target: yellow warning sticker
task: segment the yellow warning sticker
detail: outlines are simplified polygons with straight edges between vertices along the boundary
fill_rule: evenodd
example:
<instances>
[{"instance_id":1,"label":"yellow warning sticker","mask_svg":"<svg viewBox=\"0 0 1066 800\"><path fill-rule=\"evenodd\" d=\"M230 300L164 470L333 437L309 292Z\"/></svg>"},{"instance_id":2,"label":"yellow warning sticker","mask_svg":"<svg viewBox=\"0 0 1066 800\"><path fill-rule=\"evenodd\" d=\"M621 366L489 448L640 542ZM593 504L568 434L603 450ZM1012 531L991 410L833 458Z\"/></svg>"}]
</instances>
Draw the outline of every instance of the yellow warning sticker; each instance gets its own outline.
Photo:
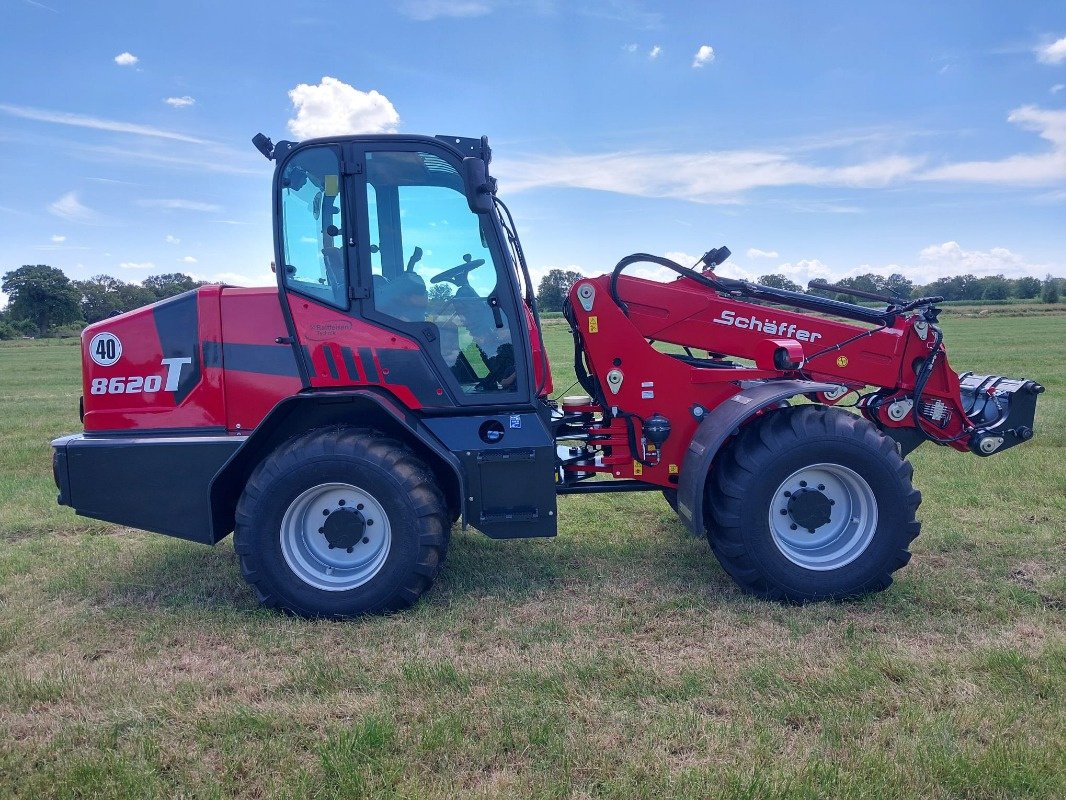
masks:
<instances>
[{"instance_id":1,"label":"yellow warning sticker","mask_svg":"<svg viewBox=\"0 0 1066 800\"><path fill-rule=\"evenodd\" d=\"M668 470L669 474L678 474L679 468L677 464L668 464Z\"/></svg>"},{"instance_id":2,"label":"yellow warning sticker","mask_svg":"<svg viewBox=\"0 0 1066 800\"><path fill-rule=\"evenodd\" d=\"M842 368L847 366L849 362L847 356L839 356L836 360L837 366Z\"/></svg>"},{"instance_id":3,"label":"yellow warning sticker","mask_svg":"<svg viewBox=\"0 0 1066 800\"><path fill-rule=\"evenodd\" d=\"M323 193L328 197L336 197L339 193L339 175L325 175Z\"/></svg>"},{"instance_id":4,"label":"yellow warning sticker","mask_svg":"<svg viewBox=\"0 0 1066 800\"><path fill-rule=\"evenodd\" d=\"M590 316L588 319L588 327L589 333L598 333L598 316Z\"/></svg>"},{"instance_id":5,"label":"yellow warning sticker","mask_svg":"<svg viewBox=\"0 0 1066 800\"><path fill-rule=\"evenodd\" d=\"M643 471L643 465L638 461L634 460L633 465L633 474L637 476L642 475Z\"/></svg>"}]
</instances>

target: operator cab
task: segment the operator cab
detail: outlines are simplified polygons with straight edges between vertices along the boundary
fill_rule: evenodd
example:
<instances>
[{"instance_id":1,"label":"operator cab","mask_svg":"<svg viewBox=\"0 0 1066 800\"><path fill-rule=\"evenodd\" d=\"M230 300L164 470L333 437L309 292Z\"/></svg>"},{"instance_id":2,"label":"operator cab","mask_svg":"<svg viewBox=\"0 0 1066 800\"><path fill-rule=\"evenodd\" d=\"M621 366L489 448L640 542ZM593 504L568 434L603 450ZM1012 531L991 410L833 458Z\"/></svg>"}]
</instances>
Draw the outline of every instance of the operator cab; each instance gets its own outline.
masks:
<instances>
[{"instance_id":1,"label":"operator cab","mask_svg":"<svg viewBox=\"0 0 1066 800\"><path fill-rule=\"evenodd\" d=\"M356 136L348 141L303 143L285 160L278 185L281 258L280 279L285 289L337 309L350 310L352 298L363 301L357 316L402 333L418 342L459 404L532 400L529 359L515 354L525 351L517 321L525 319L518 304L520 293L514 272L499 239L491 215L470 213L460 160L436 143L395 141L385 150L380 139L363 143Z\"/></svg>"}]
</instances>

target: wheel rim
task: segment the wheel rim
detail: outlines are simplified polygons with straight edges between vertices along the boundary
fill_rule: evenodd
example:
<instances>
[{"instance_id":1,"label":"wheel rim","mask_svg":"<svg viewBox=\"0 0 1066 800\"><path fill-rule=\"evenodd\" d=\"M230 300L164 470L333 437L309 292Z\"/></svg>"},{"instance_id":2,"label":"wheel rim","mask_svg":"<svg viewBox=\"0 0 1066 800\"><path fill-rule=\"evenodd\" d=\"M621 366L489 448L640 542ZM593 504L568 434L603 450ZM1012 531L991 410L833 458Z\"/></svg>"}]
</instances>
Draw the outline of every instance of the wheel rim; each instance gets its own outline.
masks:
<instances>
[{"instance_id":1,"label":"wheel rim","mask_svg":"<svg viewBox=\"0 0 1066 800\"><path fill-rule=\"evenodd\" d=\"M387 559L391 545L391 528L388 516L379 502L364 490L348 483L326 483L309 488L292 501L282 519L280 534L283 555L288 566L302 581L316 588L328 591L346 591L365 584L379 572Z\"/></svg>"},{"instance_id":2,"label":"wheel rim","mask_svg":"<svg viewBox=\"0 0 1066 800\"><path fill-rule=\"evenodd\" d=\"M770 504L769 519L770 532L779 551L794 564L807 569L821 571L838 569L852 562L864 552L874 538L878 519L876 498L872 489L865 479L853 470L838 464L822 463L804 467L788 476L775 491Z\"/></svg>"}]
</instances>

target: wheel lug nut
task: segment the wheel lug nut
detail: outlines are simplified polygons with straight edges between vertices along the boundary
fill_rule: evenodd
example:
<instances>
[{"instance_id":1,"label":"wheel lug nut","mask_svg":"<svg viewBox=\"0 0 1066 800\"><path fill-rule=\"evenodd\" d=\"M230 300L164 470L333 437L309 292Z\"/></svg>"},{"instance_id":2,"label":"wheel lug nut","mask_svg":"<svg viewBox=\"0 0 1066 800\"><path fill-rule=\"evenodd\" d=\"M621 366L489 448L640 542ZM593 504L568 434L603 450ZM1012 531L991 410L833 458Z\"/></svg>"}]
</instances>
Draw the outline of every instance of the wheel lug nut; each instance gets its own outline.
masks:
<instances>
[{"instance_id":1,"label":"wheel lug nut","mask_svg":"<svg viewBox=\"0 0 1066 800\"><path fill-rule=\"evenodd\" d=\"M324 527L320 527L318 530L319 533L323 533L324 535Z\"/></svg>"},{"instance_id":2,"label":"wheel lug nut","mask_svg":"<svg viewBox=\"0 0 1066 800\"><path fill-rule=\"evenodd\" d=\"M795 530L799 527L795 524L791 524L790 527L791 530Z\"/></svg>"},{"instance_id":3,"label":"wheel lug nut","mask_svg":"<svg viewBox=\"0 0 1066 800\"><path fill-rule=\"evenodd\" d=\"M360 503L361 504L357 504L356 508L361 511L362 510L364 509L364 504Z\"/></svg>"},{"instance_id":4,"label":"wheel lug nut","mask_svg":"<svg viewBox=\"0 0 1066 800\"><path fill-rule=\"evenodd\" d=\"M806 487L807 486L807 482L805 480L801 480L798 484L802 487Z\"/></svg>"},{"instance_id":5,"label":"wheel lug nut","mask_svg":"<svg viewBox=\"0 0 1066 800\"><path fill-rule=\"evenodd\" d=\"M817 488L819 489L817 490L824 491L825 489L825 488L824 484L819 484Z\"/></svg>"},{"instance_id":6,"label":"wheel lug nut","mask_svg":"<svg viewBox=\"0 0 1066 800\"><path fill-rule=\"evenodd\" d=\"M372 525L374 521L372 519L368 519L367 521L366 519L366 525L368 526Z\"/></svg>"},{"instance_id":7,"label":"wheel lug nut","mask_svg":"<svg viewBox=\"0 0 1066 800\"><path fill-rule=\"evenodd\" d=\"M788 513L787 509L781 509L780 514L783 515L783 516L788 514Z\"/></svg>"},{"instance_id":8,"label":"wheel lug nut","mask_svg":"<svg viewBox=\"0 0 1066 800\"><path fill-rule=\"evenodd\" d=\"M329 547L327 548L331 550L334 549L334 545L330 544L327 546Z\"/></svg>"},{"instance_id":9,"label":"wheel lug nut","mask_svg":"<svg viewBox=\"0 0 1066 800\"><path fill-rule=\"evenodd\" d=\"M369 541L370 541L368 537L364 537L362 540L362 543L369 543Z\"/></svg>"},{"instance_id":10,"label":"wheel lug nut","mask_svg":"<svg viewBox=\"0 0 1066 800\"><path fill-rule=\"evenodd\" d=\"M328 516L330 513L329 509L323 509L322 513L323 513L324 516Z\"/></svg>"},{"instance_id":11,"label":"wheel lug nut","mask_svg":"<svg viewBox=\"0 0 1066 800\"><path fill-rule=\"evenodd\" d=\"M344 499L342 499L338 501L338 505L340 506L344 506L346 502Z\"/></svg>"},{"instance_id":12,"label":"wheel lug nut","mask_svg":"<svg viewBox=\"0 0 1066 800\"><path fill-rule=\"evenodd\" d=\"M785 491L784 494L785 497L791 497L792 495L791 491Z\"/></svg>"},{"instance_id":13,"label":"wheel lug nut","mask_svg":"<svg viewBox=\"0 0 1066 800\"><path fill-rule=\"evenodd\" d=\"M352 553L354 548L352 547L348 547L347 549L346 547L346 552L350 554Z\"/></svg>"}]
</instances>

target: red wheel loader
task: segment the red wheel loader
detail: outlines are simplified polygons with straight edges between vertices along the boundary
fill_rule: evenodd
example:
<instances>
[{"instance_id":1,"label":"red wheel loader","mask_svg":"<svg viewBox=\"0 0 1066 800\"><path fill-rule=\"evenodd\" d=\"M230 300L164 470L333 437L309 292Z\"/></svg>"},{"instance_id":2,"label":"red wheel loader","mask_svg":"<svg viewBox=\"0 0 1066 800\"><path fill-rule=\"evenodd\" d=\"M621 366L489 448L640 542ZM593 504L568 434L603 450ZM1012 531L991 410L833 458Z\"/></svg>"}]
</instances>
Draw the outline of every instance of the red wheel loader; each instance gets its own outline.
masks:
<instances>
[{"instance_id":1,"label":"red wheel loader","mask_svg":"<svg viewBox=\"0 0 1066 800\"><path fill-rule=\"evenodd\" d=\"M907 454L925 441L984 457L1032 438L1038 382L954 372L948 365L934 297L906 300L823 286L877 303L863 305L716 276L728 248L712 249L693 267L643 253L624 257L610 274L578 281L565 302L581 394L555 400L532 284L511 215L496 195L487 138L354 136L275 144L261 134L252 141L275 166L272 196L277 287L246 288L212 285L94 324L83 333L83 432L53 442L58 501L83 515L210 545L232 532L243 574L266 606L306 616L345 617L411 606L434 583L457 521L498 539L555 536L559 494L660 490L692 533L707 537L714 554L743 590L772 600L801 602L854 597L888 588L919 528ZM642 261L665 269L673 279L655 282L625 272Z\"/></svg>"}]
</instances>

